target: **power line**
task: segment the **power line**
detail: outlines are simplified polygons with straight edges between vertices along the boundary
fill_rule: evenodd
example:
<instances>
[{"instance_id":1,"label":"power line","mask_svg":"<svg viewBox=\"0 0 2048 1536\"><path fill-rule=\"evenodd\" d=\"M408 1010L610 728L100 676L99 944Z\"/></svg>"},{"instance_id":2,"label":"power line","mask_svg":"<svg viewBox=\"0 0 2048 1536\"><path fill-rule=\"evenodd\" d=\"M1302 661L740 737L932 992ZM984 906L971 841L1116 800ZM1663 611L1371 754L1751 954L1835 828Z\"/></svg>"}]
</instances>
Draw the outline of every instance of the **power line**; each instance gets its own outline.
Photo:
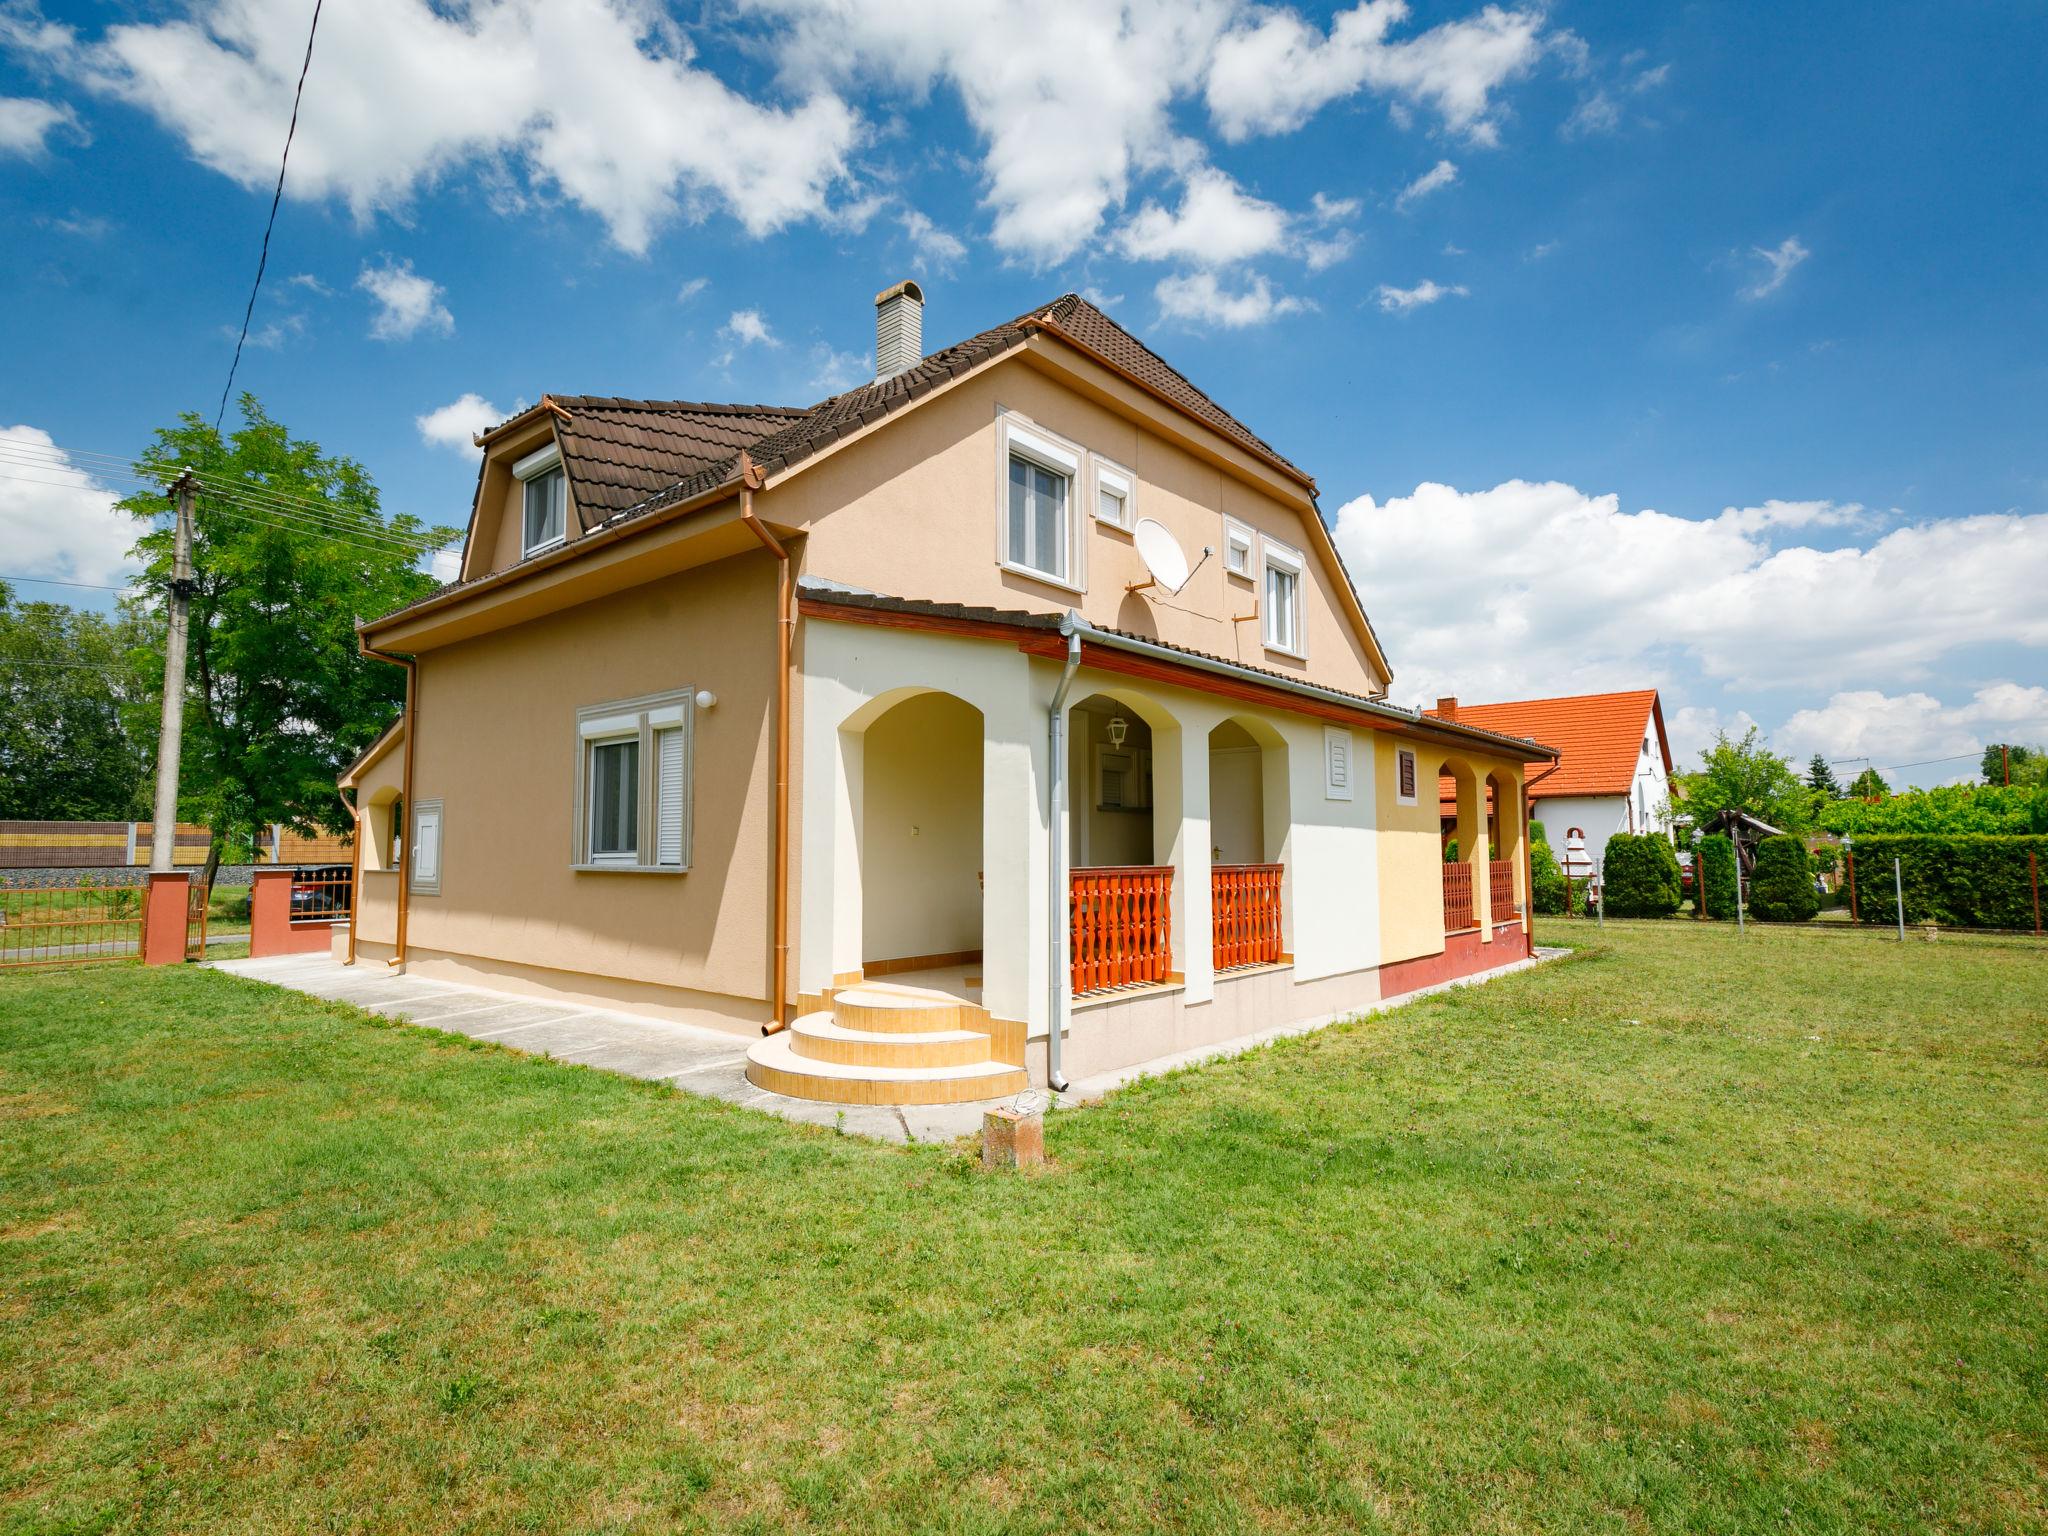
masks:
<instances>
[{"instance_id":1,"label":"power line","mask_svg":"<svg viewBox=\"0 0 2048 1536\"><path fill-rule=\"evenodd\" d=\"M322 0L316 0L280 165L280 169L261 245L259 262L234 355L217 412L215 431L219 432L225 409L253 317L253 309L263 279L271 237L282 196L291 145L295 133L306 76L309 69Z\"/></svg>"},{"instance_id":2,"label":"power line","mask_svg":"<svg viewBox=\"0 0 2048 1536\"><path fill-rule=\"evenodd\" d=\"M74 588L120 592L126 592L134 590L131 586L88 583L50 578L40 578L0 573L0 582L19 582L54 585Z\"/></svg>"}]
</instances>

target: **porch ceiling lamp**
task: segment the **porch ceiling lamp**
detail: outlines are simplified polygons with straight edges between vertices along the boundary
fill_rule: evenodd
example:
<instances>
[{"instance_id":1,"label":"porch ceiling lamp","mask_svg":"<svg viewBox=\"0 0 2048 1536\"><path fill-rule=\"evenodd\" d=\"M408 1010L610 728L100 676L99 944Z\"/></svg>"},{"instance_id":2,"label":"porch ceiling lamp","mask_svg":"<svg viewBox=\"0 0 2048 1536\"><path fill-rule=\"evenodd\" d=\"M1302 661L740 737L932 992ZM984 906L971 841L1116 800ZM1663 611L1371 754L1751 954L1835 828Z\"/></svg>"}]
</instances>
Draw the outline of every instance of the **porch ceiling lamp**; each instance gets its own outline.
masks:
<instances>
[{"instance_id":1,"label":"porch ceiling lamp","mask_svg":"<svg viewBox=\"0 0 2048 1536\"><path fill-rule=\"evenodd\" d=\"M1120 749L1127 737L1128 723L1121 715L1111 717L1107 729L1111 747Z\"/></svg>"}]
</instances>

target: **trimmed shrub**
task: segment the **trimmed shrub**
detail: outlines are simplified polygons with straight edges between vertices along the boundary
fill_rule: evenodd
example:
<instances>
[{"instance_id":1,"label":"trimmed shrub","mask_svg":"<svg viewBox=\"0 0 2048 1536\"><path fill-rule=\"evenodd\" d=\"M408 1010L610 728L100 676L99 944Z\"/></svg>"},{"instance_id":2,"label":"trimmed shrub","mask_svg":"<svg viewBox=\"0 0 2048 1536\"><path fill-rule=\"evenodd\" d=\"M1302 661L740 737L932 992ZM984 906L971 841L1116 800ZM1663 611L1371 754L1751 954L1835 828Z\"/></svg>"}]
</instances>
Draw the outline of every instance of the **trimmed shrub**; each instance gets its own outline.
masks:
<instances>
[{"instance_id":1,"label":"trimmed shrub","mask_svg":"<svg viewBox=\"0 0 2048 1536\"><path fill-rule=\"evenodd\" d=\"M1750 888L1749 915L1765 922L1801 922L1811 920L1820 909L1809 853L1800 837L1776 836L1763 839L1758 846Z\"/></svg>"},{"instance_id":2,"label":"trimmed shrub","mask_svg":"<svg viewBox=\"0 0 2048 1536\"><path fill-rule=\"evenodd\" d=\"M1726 834L1713 834L1704 839L1695 857L1703 866L1706 912L1711 919L1734 920L1736 916L1736 855L1732 840Z\"/></svg>"},{"instance_id":3,"label":"trimmed shrub","mask_svg":"<svg viewBox=\"0 0 2048 1536\"><path fill-rule=\"evenodd\" d=\"M1546 839L1538 837L1531 839L1530 854L1533 903L1536 913L1546 915L1562 915L1565 910L1566 887L1564 873Z\"/></svg>"},{"instance_id":4,"label":"trimmed shrub","mask_svg":"<svg viewBox=\"0 0 2048 1536\"><path fill-rule=\"evenodd\" d=\"M1606 913L1619 917L1669 917L1679 910L1682 900L1682 885L1675 852L1669 840L1660 834L1615 834L1608 839L1602 875Z\"/></svg>"},{"instance_id":5,"label":"trimmed shrub","mask_svg":"<svg viewBox=\"0 0 2048 1536\"><path fill-rule=\"evenodd\" d=\"M2043 884L2048 884L2048 836L1858 836L1853 847L1859 916L1865 923L1892 924L1898 921L1892 861L1899 859L1908 923L1934 922L1951 926L2032 930L2034 918L2028 866L2028 852L2035 854Z\"/></svg>"}]
</instances>

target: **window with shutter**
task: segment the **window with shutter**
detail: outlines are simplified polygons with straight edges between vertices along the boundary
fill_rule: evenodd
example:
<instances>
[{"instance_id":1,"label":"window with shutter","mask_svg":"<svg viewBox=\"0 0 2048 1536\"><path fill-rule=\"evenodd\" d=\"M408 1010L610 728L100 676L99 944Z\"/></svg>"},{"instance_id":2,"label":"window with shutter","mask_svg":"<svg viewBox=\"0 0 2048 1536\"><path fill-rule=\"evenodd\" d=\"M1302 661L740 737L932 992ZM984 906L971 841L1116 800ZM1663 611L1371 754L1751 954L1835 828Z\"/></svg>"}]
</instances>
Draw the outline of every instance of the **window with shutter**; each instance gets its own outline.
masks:
<instances>
[{"instance_id":1,"label":"window with shutter","mask_svg":"<svg viewBox=\"0 0 2048 1536\"><path fill-rule=\"evenodd\" d=\"M572 863L581 870L681 871L689 868L691 833L691 756L696 697L692 687L659 694L586 707L578 711L577 828Z\"/></svg>"}]
</instances>

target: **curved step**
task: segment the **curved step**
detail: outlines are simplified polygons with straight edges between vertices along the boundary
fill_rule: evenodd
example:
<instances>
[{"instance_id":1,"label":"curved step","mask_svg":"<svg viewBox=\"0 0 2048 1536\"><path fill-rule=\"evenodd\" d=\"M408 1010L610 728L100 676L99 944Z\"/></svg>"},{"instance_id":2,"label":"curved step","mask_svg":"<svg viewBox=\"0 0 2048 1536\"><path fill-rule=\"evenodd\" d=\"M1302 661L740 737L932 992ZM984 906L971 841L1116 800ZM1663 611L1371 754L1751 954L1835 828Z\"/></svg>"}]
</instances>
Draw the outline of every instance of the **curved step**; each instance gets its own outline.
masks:
<instances>
[{"instance_id":1,"label":"curved step","mask_svg":"<svg viewBox=\"0 0 2048 1536\"><path fill-rule=\"evenodd\" d=\"M868 983L835 993L830 1007L839 1023L851 1030L881 1033L920 1033L960 1029L980 1012L973 1005L948 994L920 989Z\"/></svg>"},{"instance_id":2,"label":"curved step","mask_svg":"<svg viewBox=\"0 0 2048 1536\"><path fill-rule=\"evenodd\" d=\"M970 1102L1013 1094L1028 1086L1024 1068L990 1061L945 1067L896 1067L860 1066L816 1060L797 1054L789 1031L760 1040L749 1048L746 1076L758 1088L816 1102L880 1105L928 1105Z\"/></svg>"},{"instance_id":3,"label":"curved step","mask_svg":"<svg viewBox=\"0 0 2048 1536\"><path fill-rule=\"evenodd\" d=\"M969 1065L989 1060L991 1042L988 1033L964 1029L937 1029L914 1033L899 1031L872 1031L848 1027L826 1012L800 1016L790 1027L793 1052L807 1059L851 1065L905 1067Z\"/></svg>"}]
</instances>

